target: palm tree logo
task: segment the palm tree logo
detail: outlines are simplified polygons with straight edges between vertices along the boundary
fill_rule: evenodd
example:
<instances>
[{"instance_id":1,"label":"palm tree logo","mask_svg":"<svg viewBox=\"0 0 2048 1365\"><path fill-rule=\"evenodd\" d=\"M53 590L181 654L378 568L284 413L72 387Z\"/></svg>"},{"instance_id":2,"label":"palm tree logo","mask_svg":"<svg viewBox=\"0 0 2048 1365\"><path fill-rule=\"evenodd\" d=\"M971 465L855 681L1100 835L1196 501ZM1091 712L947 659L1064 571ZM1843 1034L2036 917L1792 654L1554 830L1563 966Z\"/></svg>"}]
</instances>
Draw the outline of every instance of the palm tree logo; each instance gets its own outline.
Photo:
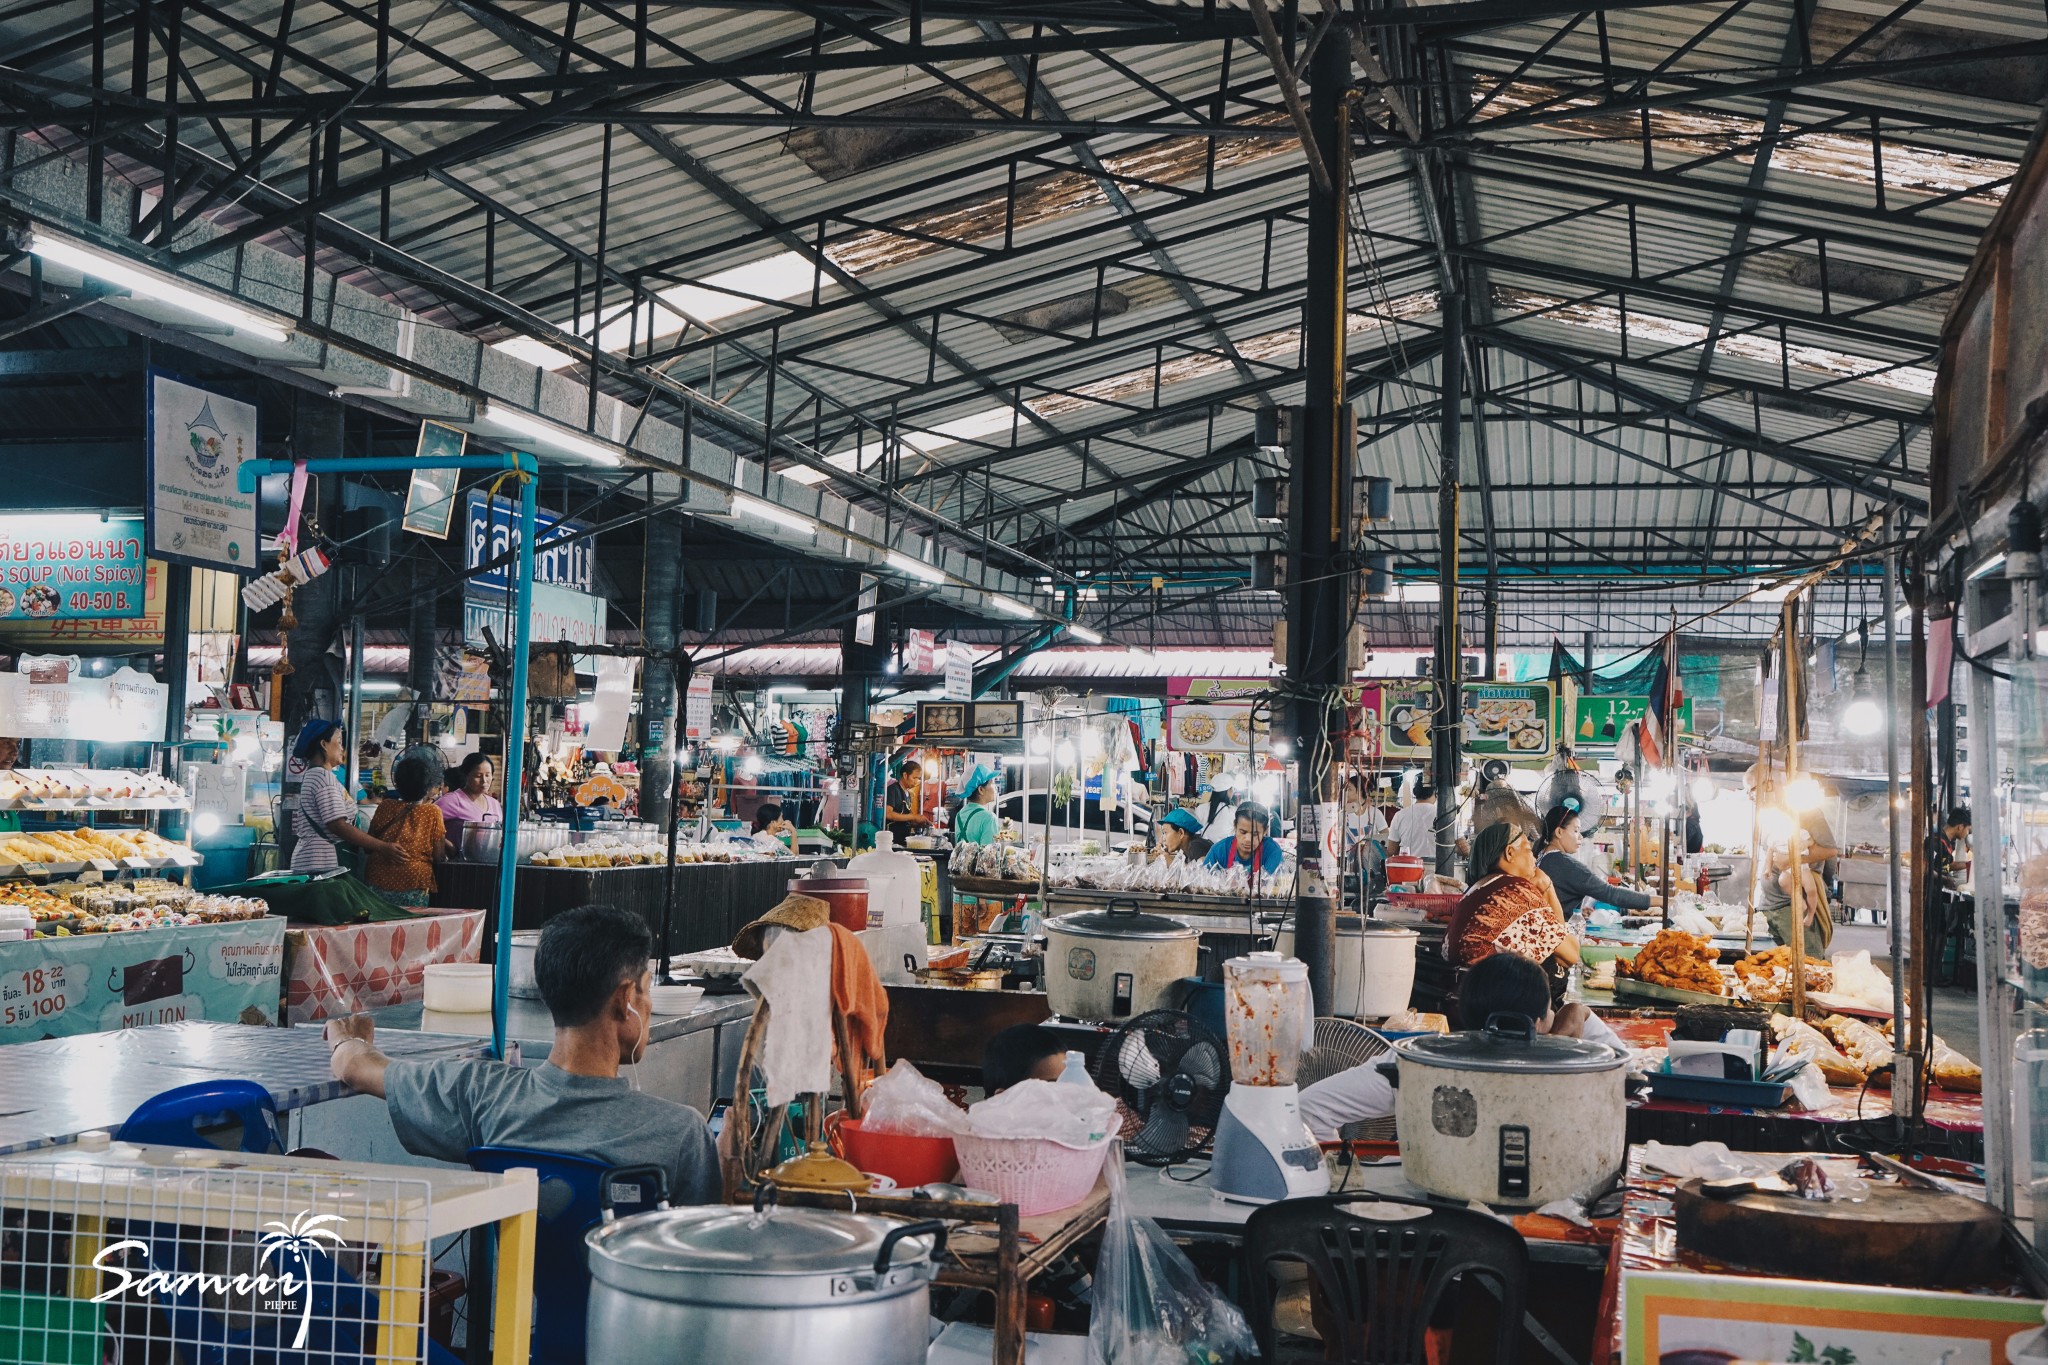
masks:
<instances>
[{"instance_id":1,"label":"palm tree logo","mask_svg":"<svg viewBox=\"0 0 2048 1365\"><path fill-rule=\"evenodd\" d=\"M273 1255L290 1256L298 1262L303 1290L299 1329L292 1349L303 1349L308 1333L312 1303L311 1282L308 1266L310 1254L324 1250L323 1243L330 1243L337 1248L345 1244L342 1236L324 1224L346 1221L338 1214L316 1214L308 1209L294 1216L289 1223L272 1220L263 1226L277 1230L264 1234L259 1240L258 1268L270 1261Z\"/></svg>"}]
</instances>

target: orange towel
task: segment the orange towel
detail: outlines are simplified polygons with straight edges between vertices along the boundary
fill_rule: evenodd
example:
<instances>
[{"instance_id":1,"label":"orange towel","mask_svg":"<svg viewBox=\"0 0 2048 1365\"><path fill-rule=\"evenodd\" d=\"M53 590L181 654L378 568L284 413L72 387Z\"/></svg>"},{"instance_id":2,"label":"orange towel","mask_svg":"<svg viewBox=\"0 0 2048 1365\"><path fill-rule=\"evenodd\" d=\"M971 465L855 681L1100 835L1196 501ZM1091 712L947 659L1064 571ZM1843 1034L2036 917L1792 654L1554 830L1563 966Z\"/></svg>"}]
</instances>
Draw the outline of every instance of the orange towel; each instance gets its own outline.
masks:
<instances>
[{"instance_id":1,"label":"orange towel","mask_svg":"<svg viewBox=\"0 0 2048 1365\"><path fill-rule=\"evenodd\" d=\"M847 1037L856 1055L853 1059L840 1056L841 1071L853 1077L857 1092L864 1092L870 1081L886 1067L884 1040L888 1015L888 996L859 937L841 925L831 923L835 949L832 976L832 991L835 1014L846 1021Z\"/></svg>"}]
</instances>

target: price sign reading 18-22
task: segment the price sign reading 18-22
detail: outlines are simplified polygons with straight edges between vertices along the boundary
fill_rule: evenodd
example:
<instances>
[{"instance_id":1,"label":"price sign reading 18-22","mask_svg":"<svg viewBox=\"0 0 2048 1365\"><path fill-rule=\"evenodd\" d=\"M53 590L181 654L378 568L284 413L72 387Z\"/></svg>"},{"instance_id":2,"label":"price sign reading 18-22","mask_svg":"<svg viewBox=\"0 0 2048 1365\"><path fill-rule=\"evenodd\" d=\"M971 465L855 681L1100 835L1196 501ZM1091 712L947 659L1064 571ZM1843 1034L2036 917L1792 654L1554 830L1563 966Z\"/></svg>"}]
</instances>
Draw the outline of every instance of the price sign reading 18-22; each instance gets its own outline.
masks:
<instances>
[{"instance_id":1,"label":"price sign reading 18-22","mask_svg":"<svg viewBox=\"0 0 2048 1365\"><path fill-rule=\"evenodd\" d=\"M34 1029L63 1014L70 1002L65 965L55 961L45 961L23 969L10 971L0 978L0 1027Z\"/></svg>"}]
</instances>

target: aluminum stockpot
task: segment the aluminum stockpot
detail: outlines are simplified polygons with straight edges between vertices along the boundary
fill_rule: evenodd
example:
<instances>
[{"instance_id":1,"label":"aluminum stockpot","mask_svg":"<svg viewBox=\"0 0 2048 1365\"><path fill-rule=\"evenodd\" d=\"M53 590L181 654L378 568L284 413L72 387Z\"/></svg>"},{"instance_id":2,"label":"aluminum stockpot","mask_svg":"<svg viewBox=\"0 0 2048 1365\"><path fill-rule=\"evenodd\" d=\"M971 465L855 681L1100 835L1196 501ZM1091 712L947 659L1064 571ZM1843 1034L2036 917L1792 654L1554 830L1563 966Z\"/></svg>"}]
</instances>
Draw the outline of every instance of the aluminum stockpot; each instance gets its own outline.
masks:
<instances>
[{"instance_id":1,"label":"aluminum stockpot","mask_svg":"<svg viewBox=\"0 0 2048 1365\"><path fill-rule=\"evenodd\" d=\"M876 1216L801 1209L704 1206L644 1213L598 1227L586 1236L592 1283L586 1322L587 1359L615 1365L760 1365L764 1362L858 1361L865 1365L923 1365L928 1350L930 1293L945 1226L936 1220L903 1224Z\"/></svg>"},{"instance_id":2,"label":"aluminum stockpot","mask_svg":"<svg viewBox=\"0 0 2048 1365\"><path fill-rule=\"evenodd\" d=\"M1134 904L1112 902L1106 909L1060 915L1044 921L1046 947L1043 971L1048 1003L1055 1015L1097 1022L1121 1020L1168 1004L1178 980L1197 974L1199 931L1178 918L1140 912Z\"/></svg>"},{"instance_id":3,"label":"aluminum stockpot","mask_svg":"<svg viewBox=\"0 0 2048 1365\"><path fill-rule=\"evenodd\" d=\"M1591 1198L1609 1189L1621 1175L1626 1153L1626 1056L1607 1046L1577 1039L1535 1034L1525 1017L1500 1015L1483 1030L1403 1038L1393 1044L1398 1058L1396 1112L1404 1176L1421 1189L1450 1199L1532 1208L1565 1197Z\"/></svg>"}]
</instances>

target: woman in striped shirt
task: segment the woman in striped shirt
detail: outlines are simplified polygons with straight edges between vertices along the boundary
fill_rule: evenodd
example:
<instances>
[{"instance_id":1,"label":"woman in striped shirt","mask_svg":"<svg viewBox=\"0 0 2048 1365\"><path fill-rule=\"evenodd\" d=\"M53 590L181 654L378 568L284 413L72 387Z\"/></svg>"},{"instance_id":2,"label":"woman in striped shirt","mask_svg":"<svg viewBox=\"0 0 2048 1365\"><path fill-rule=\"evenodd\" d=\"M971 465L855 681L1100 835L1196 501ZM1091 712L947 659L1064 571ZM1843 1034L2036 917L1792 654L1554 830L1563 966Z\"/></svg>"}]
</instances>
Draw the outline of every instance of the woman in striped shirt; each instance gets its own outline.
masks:
<instances>
[{"instance_id":1,"label":"woman in striped shirt","mask_svg":"<svg viewBox=\"0 0 2048 1365\"><path fill-rule=\"evenodd\" d=\"M293 753L306 765L293 818L294 843L291 858L292 872L321 873L338 869L337 844L346 842L369 853L403 858L405 852L389 841L371 836L354 825L355 804L333 771L346 760L346 735L338 722L316 718L305 723Z\"/></svg>"}]
</instances>

